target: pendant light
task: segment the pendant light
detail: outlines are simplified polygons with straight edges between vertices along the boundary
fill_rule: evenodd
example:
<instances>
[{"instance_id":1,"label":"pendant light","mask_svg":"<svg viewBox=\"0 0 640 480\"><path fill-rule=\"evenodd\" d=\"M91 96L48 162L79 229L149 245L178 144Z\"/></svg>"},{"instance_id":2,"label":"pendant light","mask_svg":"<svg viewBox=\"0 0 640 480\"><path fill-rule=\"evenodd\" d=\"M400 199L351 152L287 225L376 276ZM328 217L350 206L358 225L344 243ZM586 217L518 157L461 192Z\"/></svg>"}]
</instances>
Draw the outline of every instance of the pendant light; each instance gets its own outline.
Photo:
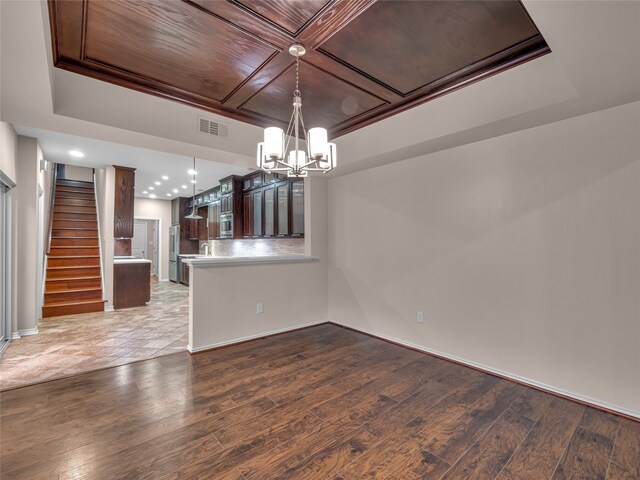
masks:
<instances>
[{"instance_id":1,"label":"pendant light","mask_svg":"<svg viewBox=\"0 0 640 480\"><path fill-rule=\"evenodd\" d=\"M311 128L307 133L302 116L302 100L299 88L299 58L307 52L302 44L294 44L289 47L289 53L296 58L295 63L296 82L293 99L293 112L286 132L277 127L269 127L264 129L264 141L257 144L257 166L267 172L286 172L289 177L307 177L309 172L318 172L327 173L336 167L336 144L328 142L327 129L319 127ZM306 140L306 150L301 149L299 142L301 132ZM289 149L290 139L293 139L293 148Z\"/></svg>"},{"instance_id":2,"label":"pendant light","mask_svg":"<svg viewBox=\"0 0 640 480\"><path fill-rule=\"evenodd\" d=\"M191 214L185 216L186 219L202 219L203 217L197 214L196 211L196 204L195 200L196 188L196 184L195 175L196 175L195 164L196 160L194 156L193 160L192 181L193 189L192 210Z\"/></svg>"}]
</instances>

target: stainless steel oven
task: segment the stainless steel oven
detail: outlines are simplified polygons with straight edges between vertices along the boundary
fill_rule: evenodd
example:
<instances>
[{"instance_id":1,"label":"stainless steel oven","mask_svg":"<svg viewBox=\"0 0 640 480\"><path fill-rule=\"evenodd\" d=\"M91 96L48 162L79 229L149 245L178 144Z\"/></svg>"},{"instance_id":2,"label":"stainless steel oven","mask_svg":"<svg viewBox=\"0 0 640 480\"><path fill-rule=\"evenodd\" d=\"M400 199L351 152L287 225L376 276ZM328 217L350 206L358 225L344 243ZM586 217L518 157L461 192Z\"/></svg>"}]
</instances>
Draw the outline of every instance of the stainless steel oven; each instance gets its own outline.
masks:
<instances>
[{"instance_id":1,"label":"stainless steel oven","mask_svg":"<svg viewBox=\"0 0 640 480\"><path fill-rule=\"evenodd\" d=\"M233 213L220 214L220 238L233 238Z\"/></svg>"}]
</instances>

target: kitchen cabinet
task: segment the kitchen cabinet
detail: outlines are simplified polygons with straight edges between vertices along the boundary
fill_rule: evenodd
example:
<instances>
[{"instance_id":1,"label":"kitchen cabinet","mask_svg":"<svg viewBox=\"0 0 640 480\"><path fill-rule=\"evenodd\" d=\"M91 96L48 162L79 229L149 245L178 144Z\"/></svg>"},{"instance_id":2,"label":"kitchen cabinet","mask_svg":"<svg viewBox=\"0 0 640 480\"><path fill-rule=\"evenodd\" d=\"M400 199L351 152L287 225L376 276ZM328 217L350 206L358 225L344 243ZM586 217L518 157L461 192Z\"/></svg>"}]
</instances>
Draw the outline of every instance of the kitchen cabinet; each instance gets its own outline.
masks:
<instances>
[{"instance_id":1,"label":"kitchen cabinet","mask_svg":"<svg viewBox=\"0 0 640 480\"><path fill-rule=\"evenodd\" d=\"M275 190L276 188L277 207L276 211L277 219L277 236L288 236L290 231L289 226L289 182L283 182L283 183L276 184Z\"/></svg>"},{"instance_id":2,"label":"kitchen cabinet","mask_svg":"<svg viewBox=\"0 0 640 480\"><path fill-rule=\"evenodd\" d=\"M220 193L221 197L220 210L220 237L238 239L243 238L243 207L243 177L233 175L220 180Z\"/></svg>"},{"instance_id":3,"label":"kitchen cabinet","mask_svg":"<svg viewBox=\"0 0 640 480\"><path fill-rule=\"evenodd\" d=\"M303 180L297 180L292 182L291 183L291 232L292 236L304 236L304 184Z\"/></svg>"},{"instance_id":4,"label":"kitchen cabinet","mask_svg":"<svg viewBox=\"0 0 640 480\"><path fill-rule=\"evenodd\" d=\"M185 262L181 260L179 263L180 265L180 283L185 284L183 285L189 286L189 265Z\"/></svg>"},{"instance_id":5,"label":"kitchen cabinet","mask_svg":"<svg viewBox=\"0 0 640 480\"><path fill-rule=\"evenodd\" d=\"M263 193L262 189L258 189L243 193L243 230L245 238L260 237L263 235Z\"/></svg>"},{"instance_id":6,"label":"kitchen cabinet","mask_svg":"<svg viewBox=\"0 0 640 480\"><path fill-rule=\"evenodd\" d=\"M198 231L197 236L199 242L206 241L209 239L208 225L208 218L209 206L201 206L197 211L199 216L203 217L197 220L197 227Z\"/></svg>"},{"instance_id":7,"label":"kitchen cabinet","mask_svg":"<svg viewBox=\"0 0 640 480\"><path fill-rule=\"evenodd\" d=\"M191 240L204 241L208 240L208 206L200 206L195 210L197 214L203 218L197 219L189 219L189 239Z\"/></svg>"},{"instance_id":8,"label":"kitchen cabinet","mask_svg":"<svg viewBox=\"0 0 640 480\"><path fill-rule=\"evenodd\" d=\"M213 203L209 205L208 210L208 239L211 240L220 239L220 201Z\"/></svg>"},{"instance_id":9,"label":"kitchen cabinet","mask_svg":"<svg viewBox=\"0 0 640 480\"><path fill-rule=\"evenodd\" d=\"M171 202L171 225L175 225L180 223L181 213L181 200L184 200L180 198L174 198Z\"/></svg>"},{"instance_id":10,"label":"kitchen cabinet","mask_svg":"<svg viewBox=\"0 0 640 480\"><path fill-rule=\"evenodd\" d=\"M115 187L114 210L114 238L133 238L134 199L135 169L126 167L114 166L115 172Z\"/></svg>"},{"instance_id":11,"label":"kitchen cabinet","mask_svg":"<svg viewBox=\"0 0 640 480\"><path fill-rule=\"evenodd\" d=\"M150 274L151 262L146 260L124 261L115 259L113 269L114 274L113 283L113 304L115 309L132 307L143 306L150 301Z\"/></svg>"},{"instance_id":12,"label":"kitchen cabinet","mask_svg":"<svg viewBox=\"0 0 640 480\"><path fill-rule=\"evenodd\" d=\"M135 169L126 167L114 166L115 172L114 211L114 255L123 256L131 255L131 238L133 237Z\"/></svg>"},{"instance_id":13,"label":"kitchen cabinet","mask_svg":"<svg viewBox=\"0 0 640 480\"><path fill-rule=\"evenodd\" d=\"M243 234L244 238L249 238L253 236L252 219L252 195L250 191L243 194Z\"/></svg>"},{"instance_id":14,"label":"kitchen cabinet","mask_svg":"<svg viewBox=\"0 0 640 480\"><path fill-rule=\"evenodd\" d=\"M263 233L265 237L273 237L275 234L275 186L271 186L263 189L264 205L264 231Z\"/></svg>"}]
</instances>

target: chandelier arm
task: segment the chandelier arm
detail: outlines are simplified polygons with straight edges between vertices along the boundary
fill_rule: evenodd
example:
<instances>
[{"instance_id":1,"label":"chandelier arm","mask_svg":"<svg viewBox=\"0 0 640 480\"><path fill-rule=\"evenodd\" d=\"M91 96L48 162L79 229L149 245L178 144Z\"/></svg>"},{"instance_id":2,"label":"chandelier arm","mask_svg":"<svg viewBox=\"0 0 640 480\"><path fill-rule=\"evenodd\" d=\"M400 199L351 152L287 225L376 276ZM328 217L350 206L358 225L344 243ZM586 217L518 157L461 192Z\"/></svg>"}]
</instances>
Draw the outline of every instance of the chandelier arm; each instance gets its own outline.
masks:
<instances>
[{"instance_id":1,"label":"chandelier arm","mask_svg":"<svg viewBox=\"0 0 640 480\"><path fill-rule=\"evenodd\" d=\"M285 136L286 138L286 144L285 142L282 158L286 158L289 147L291 137L291 133L293 129L294 118L295 114L295 107L292 113L287 129Z\"/></svg>"}]
</instances>

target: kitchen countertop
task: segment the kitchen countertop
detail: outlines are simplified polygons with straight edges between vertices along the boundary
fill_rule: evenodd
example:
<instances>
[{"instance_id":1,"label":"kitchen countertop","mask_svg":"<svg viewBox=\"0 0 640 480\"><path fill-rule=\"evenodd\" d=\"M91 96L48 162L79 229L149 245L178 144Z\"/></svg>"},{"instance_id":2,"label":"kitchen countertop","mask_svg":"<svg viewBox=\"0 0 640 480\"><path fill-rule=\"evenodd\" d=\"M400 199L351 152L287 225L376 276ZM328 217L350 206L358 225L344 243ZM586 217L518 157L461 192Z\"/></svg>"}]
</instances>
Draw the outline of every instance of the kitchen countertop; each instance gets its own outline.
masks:
<instances>
[{"instance_id":1,"label":"kitchen countertop","mask_svg":"<svg viewBox=\"0 0 640 480\"><path fill-rule=\"evenodd\" d=\"M114 259L114 264L125 264L146 263L152 263L151 260L128 256L115 256Z\"/></svg>"},{"instance_id":2,"label":"kitchen countertop","mask_svg":"<svg viewBox=\"0 0 640 480\"><path fill-rule=\"evenodd\" d=\"M319 261L317 257L302 255L263 256L243 257L236 257L208 256L201 255L184 259L185 262L192 267L219 267L239 265L254 264L289 263L298 263Z\"/></svg>"}]
</instances>

